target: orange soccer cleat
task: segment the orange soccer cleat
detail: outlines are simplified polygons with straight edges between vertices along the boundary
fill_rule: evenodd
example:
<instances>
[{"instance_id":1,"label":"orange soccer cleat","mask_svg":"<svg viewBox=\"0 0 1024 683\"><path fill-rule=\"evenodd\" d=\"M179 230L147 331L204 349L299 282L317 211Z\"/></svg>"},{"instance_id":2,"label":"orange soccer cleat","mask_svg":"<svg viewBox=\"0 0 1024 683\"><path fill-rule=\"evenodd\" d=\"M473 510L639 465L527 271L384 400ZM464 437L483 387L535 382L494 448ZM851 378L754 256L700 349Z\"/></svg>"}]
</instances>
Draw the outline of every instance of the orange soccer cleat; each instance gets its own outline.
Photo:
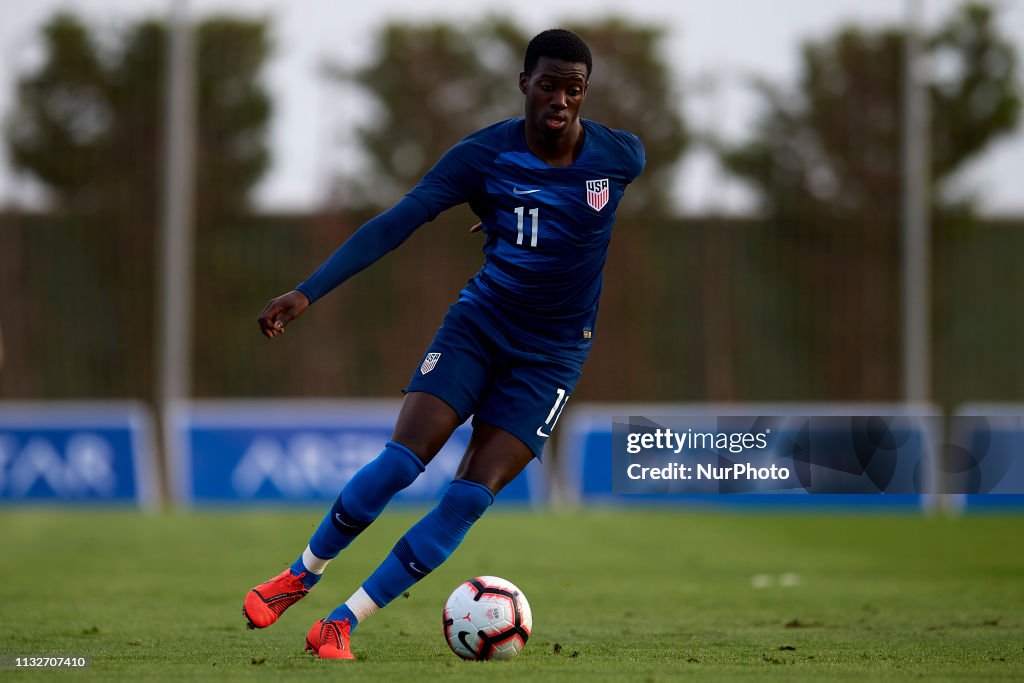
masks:
<instances>
[{"instance_id":1,"label":"orange soccer cleat","mask_svg":"<svg viewBox=\"0 0 1024 683\"><path fill-rule=\"evenodd\" d=\"M350 623L347 618L340 621L321 619L312 626L306 637L306 650L312 651L321 658L334 659L355 659L355 655L351 652L349 643L350 637Z\"/></svg>"},{"instance_id":2,"label":"orange soccer cleat","mask_svg":"<svg viewBox=\"0 0 1024 683\"><path fill-rule=\"evenodd\" d=\"M248 622L248 628L265 628L273 624L285 610L302 598L309 592L300 579L306 574L292 575L291 570L287 568L284 572L250 590L245 599L242 611Z\"/></svg>"}]
</instances>

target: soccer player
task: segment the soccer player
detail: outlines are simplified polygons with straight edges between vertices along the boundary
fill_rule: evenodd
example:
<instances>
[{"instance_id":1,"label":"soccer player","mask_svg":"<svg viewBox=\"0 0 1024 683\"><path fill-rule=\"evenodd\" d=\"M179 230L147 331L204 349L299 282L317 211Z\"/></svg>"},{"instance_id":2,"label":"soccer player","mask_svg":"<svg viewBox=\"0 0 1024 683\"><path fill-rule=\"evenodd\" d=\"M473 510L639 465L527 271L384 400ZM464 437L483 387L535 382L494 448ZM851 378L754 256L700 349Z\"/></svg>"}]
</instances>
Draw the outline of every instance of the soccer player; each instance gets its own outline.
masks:
<instances>
[{"instance_id":1,"label":"soccer player","mask_svg":"<svg viewBox=\"0 0 1024 683\"><path fill-rule=\"evenodd\" d=\"M462 422L474 415L472 435L459 468L436 507L405 533L382 563L346 602L313 625L307 636L307 647L323 658L353 659L348 640L357 625L444 563L498 494L542 450L576 384L592 343L605 262L616 210L627 186L642 172L646 160L642 143L635 135L579 118L593 64L589 48L575 33L555 28L538 34L528 44L518 86L525 96L525 115L486 127L454 145L400 202L365 224L303 283L266 304L257 321L264 336L275 338L312 303L402 243L414 230L454 205L468 201L486 235L483 267L461 292L412 376L391 439L376 458L359 470L344 487L293 566L247 593L242 611L252 628L265 628L314 587L329 563L375 520L393 496L415 480Z\"/></svg>"}]
</instances>

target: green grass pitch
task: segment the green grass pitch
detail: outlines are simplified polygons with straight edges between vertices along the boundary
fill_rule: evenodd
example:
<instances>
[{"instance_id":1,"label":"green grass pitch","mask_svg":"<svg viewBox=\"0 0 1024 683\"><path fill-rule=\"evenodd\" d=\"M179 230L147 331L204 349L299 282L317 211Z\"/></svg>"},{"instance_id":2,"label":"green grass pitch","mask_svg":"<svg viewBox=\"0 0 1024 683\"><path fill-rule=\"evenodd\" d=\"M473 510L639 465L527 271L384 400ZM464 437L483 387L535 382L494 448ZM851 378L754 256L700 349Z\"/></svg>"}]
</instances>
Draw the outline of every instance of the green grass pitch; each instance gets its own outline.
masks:
<instances>
[{"instance_id":1,"label":"green grass pitch","mask_svg":"<svg viewBox=\"0 0 1024 683\"><path fill-rule=\"evenodd\" d=\"M348 596L418 515L410 510L390 510L329 568L322 583L269 630L247 631L239 609L249 587L280 571L302 549L321 512L312 510L154 514L119 511L0 510L0 654L91 654L94 668L82 672L0 672L0 678L15 680L342 680L549 681L643 681L1024 680L1024 517L984 515L950 520L915 516L641 511L544 512L491 510L452 559L396 602L360 626L353 641L357 662L322 662L302 651L308 626ZM463 662L450 652L441 635L440 612L448 592L464 579L482 574L500 575L520 585L531 602L535 619L534 634L522 655L508 662Z\"/></svg>"}]
</instances>

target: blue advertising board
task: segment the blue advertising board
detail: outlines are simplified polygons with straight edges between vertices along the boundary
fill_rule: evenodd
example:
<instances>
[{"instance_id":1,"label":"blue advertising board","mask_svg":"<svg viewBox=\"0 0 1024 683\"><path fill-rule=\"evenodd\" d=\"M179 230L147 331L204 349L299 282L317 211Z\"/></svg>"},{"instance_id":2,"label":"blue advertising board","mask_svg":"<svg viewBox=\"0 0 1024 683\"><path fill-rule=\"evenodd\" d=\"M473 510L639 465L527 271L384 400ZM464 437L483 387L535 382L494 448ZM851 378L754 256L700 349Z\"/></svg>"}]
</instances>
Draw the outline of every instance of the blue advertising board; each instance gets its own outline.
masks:
<instances>
[{"instance_id":1,"label":"blue advertising board","mask_svg":"<svg viewBox=\"0 0 1024 683\"><path fill-rule=\"evenodd\" d=\"M1004 507L1024 505L1024 404L983 404L977 403L960 406L951 418L949 433L950 446L942 464L940 475L948 489L962 493L964 504L970 507Z\"/></svg>"},{"instance_id":2,"label":"blue advertising board","mask_svg":"<svg viewBox=\"0 0 1024 683\"><path fill-rule=\"evenodd\" d=\"M795 507L810 505L857 505L918 506L926 501L921 492L932 490L934 447L941 435L941 419L935 407L891 404L664 404L576 405L563 419L560 447L561 474L568 494L582 503L718 505L761 505ZM749 459L748 470L766 472L788 467L787 481L720 480L718 475ZM747 448L696 447L692 436L712 436L716 427L723 444L746 442ZM678 449L659 441L670 436L678 439ZM640 443L659 446L641 454ZM651 479L640 479L643 473L652 473ZM700 471L712 473L701 481Z\"/></svg>"},{"instance_id":3,"label":"blue advertising board","mask_svg":"<svg viewBox=\"0 0 1024 683\"><path fill-rule=\"evenodd\" d=\"M0 503L88 503L145 504L154 500L153 472L151 455L152 435L148 413L142 404L127 402L102 403L0 402Z\"/></svg>"},{"instance_id":4,"label":"blue advertising board","mask_svg":"<svg viewBox=\"0 0 1024 683\"><path fill-rule=\"evenodd\" d=\"M174 411L173 421L176 449L174 486L179 500L187 504L276 504L333 501L342 487L358 469L378 455L391 435L401 402L397 401L199 401L182 405ZM414 484L395 496L398 503L434 504L453 476L469 441L470 426L462 425ZM546 501L547 488L542 465L535 461L499 494L496 503L534 503Z\"/></svg>"}]
</instances>

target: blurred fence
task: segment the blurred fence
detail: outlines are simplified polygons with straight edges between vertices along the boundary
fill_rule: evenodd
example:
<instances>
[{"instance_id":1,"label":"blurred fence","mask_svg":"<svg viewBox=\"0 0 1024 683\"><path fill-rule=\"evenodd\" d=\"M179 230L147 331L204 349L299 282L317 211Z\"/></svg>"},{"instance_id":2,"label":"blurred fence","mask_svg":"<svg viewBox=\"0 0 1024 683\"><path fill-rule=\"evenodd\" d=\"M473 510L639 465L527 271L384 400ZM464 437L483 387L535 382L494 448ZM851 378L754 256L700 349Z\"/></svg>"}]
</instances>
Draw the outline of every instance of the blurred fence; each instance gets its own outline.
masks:
<instances>
[{"instance_id":1,"label":"blurred fence","mask_svg":"<svg viewBox=\"0 0 1024 683\"><path fill-rule=\"evenodd\" d=\"M900 320L896 237L882 245L851 229L825 245L789 241L761 220L711 217L617 226L605 277L605 290L593 354L577 391L577 400L654 401L886 401L900 399ZM271 343L259 336L254 319L265 301L302 280L366 215L256 215L228 224L203 226L196 239L193 386L196 397L397 396L460 287L479 268L481 238L465 232L475 219L461 208L422 228L408 243L316 305L281 338ZM0 213L0 320L6 356L0 371L0 396L19 399L152 398L154 366L153 230L139 229L136 241L105 242L101 230L87 219L44 214ZM1024 250L1024 219L988 219L969 232L935 231L933 273L933 378L936 402L947 410L962 402L1020 400L1024 395L1024 366L1017 360L1024 345L1024 274L1017 263ZM875 263L874 271L850 268L852 263Z\"/></svg>"}]
</instances>

